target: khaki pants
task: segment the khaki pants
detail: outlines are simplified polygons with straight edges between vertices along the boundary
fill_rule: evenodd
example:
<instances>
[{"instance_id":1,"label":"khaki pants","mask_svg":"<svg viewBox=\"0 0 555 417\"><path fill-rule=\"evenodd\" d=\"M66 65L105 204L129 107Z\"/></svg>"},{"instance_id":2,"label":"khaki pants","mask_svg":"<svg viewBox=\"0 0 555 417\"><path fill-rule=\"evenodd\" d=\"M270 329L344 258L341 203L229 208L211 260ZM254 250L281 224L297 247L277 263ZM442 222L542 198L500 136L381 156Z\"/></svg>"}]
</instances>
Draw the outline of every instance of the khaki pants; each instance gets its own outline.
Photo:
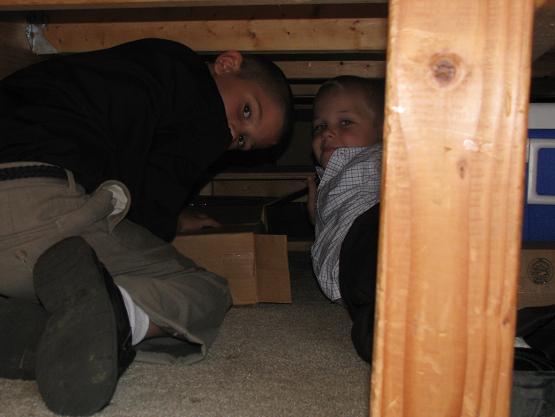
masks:
<instances>
[{"instance_id":1,"label":"khaki pants","mask_svg":"<svg viewBox=\"0 0 555 417\"><path fill-rule=\"evenodd\" d=\"M138 359L158 362L179 356L187 356L188 361L196 361L205 356L207 349L213 341L226 312L232 304L226 280L195 265L193 261L178 253L173 246L158 238L142 227L124 219L128 206L121 213L113 215L114 199L110 187L116 185L129 194L123 184L112 181L100 185L94 193L86 195L68 171L68 180L52 178L29 178L0 181L0 295L16 298L36 299L33 288L33 267L38 257L53 244L67 237L81 235L94 249L116 283L127 290L135 303L145 311L153 322L174 337L152 339L138 345L139 351L160 353L139 353ZM15 164L0 164L1 169Z\"/></svg>"}]
</instances>

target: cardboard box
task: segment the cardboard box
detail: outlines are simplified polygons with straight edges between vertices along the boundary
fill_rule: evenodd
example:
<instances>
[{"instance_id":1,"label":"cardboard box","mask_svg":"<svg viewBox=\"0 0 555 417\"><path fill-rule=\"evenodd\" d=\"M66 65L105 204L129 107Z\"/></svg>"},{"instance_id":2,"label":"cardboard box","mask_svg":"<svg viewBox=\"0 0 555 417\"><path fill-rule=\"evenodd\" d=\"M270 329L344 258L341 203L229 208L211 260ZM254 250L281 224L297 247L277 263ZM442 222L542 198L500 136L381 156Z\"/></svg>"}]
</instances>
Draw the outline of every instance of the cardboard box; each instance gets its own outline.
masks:
<instances>
[{"instance_id":1,"label":"cardboard box","mask_svg":"<svg viewBox=\"0 0 555 417\"><path fill-rule=\"evenodd\" d=\"M299 215L299 210L285 216L291 209L285 206L306 194L306 188L278 198L274 197L199 196L190 203L190 209L208 215L222 224L221 228L206 228L194 234L178 235L173 243L178 250L201 266L227 279L230 287L234 305L247 305L261 302L274 303L292 303L288 258L288 236L298 220L303 218L305 207ZM280 228L273 227L270 217L278 217L278 223L286 225Z\"/></svg>"},{"instance_id":2,"label":"cardboard box","mask_svg":"<svg viewBox=\"0 0 555 417\"><path fill-rule=\"evenodd\" d=\"M533 306L551 305L555 303L555 243L537 242L539 243L526 243L522 249L518 295L518 308Z\"/></svg>"},{"instance_id":3,"label":"cardboard box","mask_svg":"<svg viewBox=\"0 0 555 417\"><path fill-rule=\"evenodd\" d=\"M230 287L234 305L247 305L261 302L276 303L292 303L287 250L287 237L282 235L268 235L251 232L241 232L239 233L210 233L190 235L178 235L173 243L176 248L199 265L227 279Z\"/></svg>"}]
</instances>

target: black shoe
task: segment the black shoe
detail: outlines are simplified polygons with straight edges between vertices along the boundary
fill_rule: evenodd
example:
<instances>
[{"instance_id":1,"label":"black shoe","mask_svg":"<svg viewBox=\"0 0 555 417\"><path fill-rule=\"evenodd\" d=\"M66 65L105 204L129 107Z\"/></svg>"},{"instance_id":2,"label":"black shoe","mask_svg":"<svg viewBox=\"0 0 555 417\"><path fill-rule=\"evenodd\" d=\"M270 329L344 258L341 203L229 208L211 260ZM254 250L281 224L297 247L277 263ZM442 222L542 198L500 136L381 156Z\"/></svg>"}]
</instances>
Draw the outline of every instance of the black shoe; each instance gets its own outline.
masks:
<instances>
[{"instance_id":1,"label":"black shoe","mask_svg":"<svg viewBox=\"0 0 555 417\"><path fill-rule=\"evenodd\" d=\"M118 379L133 360L135 353L131 346L131 334L127 314L120 292L90 246L81 237L73 237L61 241L46 251L38 260L34 269L34 283L36 295L50 315L45 329L38 345L36 371L36 377L39 390L47 406L56 413L68 415L90 415L100 410L109 403L115 390Z\"/></svg>"},{"instance_id":2,"label":"black shoe","mask_svg":"<svg viewBox=\"0 0 555 417\"><path fill-rule=\"evenodd\" d=\"M0 297L0 332L2 340L0 344L0 378L31 380L35 378L35 368L37 345L47 322L47 314L43 307L30 301Z\"/></svg>"},{"instance_id":3,"label":"black shoe","mask_svg":"<svg viewBox=\"0 0 555 417\"><path fill-rule=\"evenodd\" d=\"M515 348L514 354L512 395L511 406L511 417L551 417L555 416L555 362L546 356L542 351L531 348Z\"/></svg>"},{"instance_id":4,"label":"black shoe","mask_svg":"<svg viewBox=\"0 0 555 417\"><path fill-rule=\"evenodd\" d=\"M353 324L351 330L351 338L354 346L360 358L366 362L371 364L372 359L373 339L373 306L365 305L357 306L356 310L353 309Z\"/></svg>"},{"instance_id":5,"label":"black shoe","mask_svg":"<svg viewBox=\"0 0 555 417\"><path fill-rule=\"evenodd\" d=\"M555 371L520 371L518 370L513 373L513 380L511 406L511 417L551 417L555 416Z\"/></svg>"}]
</instances>

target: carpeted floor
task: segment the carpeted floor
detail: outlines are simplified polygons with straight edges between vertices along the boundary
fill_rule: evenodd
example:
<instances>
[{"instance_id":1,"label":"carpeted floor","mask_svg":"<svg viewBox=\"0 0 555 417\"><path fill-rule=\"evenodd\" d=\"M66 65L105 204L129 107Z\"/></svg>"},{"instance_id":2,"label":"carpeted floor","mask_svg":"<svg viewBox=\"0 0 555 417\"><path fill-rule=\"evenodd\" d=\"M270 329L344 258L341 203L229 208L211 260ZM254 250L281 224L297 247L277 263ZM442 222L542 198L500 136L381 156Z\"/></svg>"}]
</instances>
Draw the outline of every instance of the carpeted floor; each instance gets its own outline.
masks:
<instances>
[{"instance_id":1,"label":"carpeted floor","mask_svg":"<svg viewBox=\"0 0 555 417\"><path fill-rule=\"evenodd\" d=\"M135 362L123 376L110 405L96 415L107 417L368 417L369 381L369 366L358 358L351 345L349 316L342 307L329 303L320 292L312 275L308 252L291 252L290 257L293 297L293 305L262 304L254 307L232 308L223 323L221 332L205 360L195 364L155 365ZM54 415L42 403L34 382L0 379L0 417L41 417Z\"/></svg>"}]
</instances>

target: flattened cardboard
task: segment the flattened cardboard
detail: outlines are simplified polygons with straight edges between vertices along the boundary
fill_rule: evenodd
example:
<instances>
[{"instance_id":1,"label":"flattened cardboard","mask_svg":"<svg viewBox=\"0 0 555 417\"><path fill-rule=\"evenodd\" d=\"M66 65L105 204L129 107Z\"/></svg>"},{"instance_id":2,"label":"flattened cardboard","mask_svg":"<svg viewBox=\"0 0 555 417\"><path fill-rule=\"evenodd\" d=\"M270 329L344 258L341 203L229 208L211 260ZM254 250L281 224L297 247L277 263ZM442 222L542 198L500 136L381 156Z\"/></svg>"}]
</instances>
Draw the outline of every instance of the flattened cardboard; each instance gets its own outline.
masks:
<instances>
[{"instance_id":1,"label":"flattened cardboard","mask_svg":"<svg viewBox=\"0 0 555 417\"><path fill-rule=\"evenodd\" d=\"M524 246L521 252L521 259L518 295L518 308L537 306L550 305L555 304L555 243L541 243L529 243Z\"/></svg>"},{"instance_id":2,"label":"flattened cardboard","mask_svg":"<svg viewBox=\"0 0 555 417\"><path fill-rule=\"evenodd\" d=\"M260 302L277 303L292 303L287 251L287 237L282 235L264 235L251 232L242 233L219 233L188 235L178 235L173 243L177 250L189 257L200 266L227 279L232 296L234 305L252 305Z\"/></svg>"}]
</instances>

